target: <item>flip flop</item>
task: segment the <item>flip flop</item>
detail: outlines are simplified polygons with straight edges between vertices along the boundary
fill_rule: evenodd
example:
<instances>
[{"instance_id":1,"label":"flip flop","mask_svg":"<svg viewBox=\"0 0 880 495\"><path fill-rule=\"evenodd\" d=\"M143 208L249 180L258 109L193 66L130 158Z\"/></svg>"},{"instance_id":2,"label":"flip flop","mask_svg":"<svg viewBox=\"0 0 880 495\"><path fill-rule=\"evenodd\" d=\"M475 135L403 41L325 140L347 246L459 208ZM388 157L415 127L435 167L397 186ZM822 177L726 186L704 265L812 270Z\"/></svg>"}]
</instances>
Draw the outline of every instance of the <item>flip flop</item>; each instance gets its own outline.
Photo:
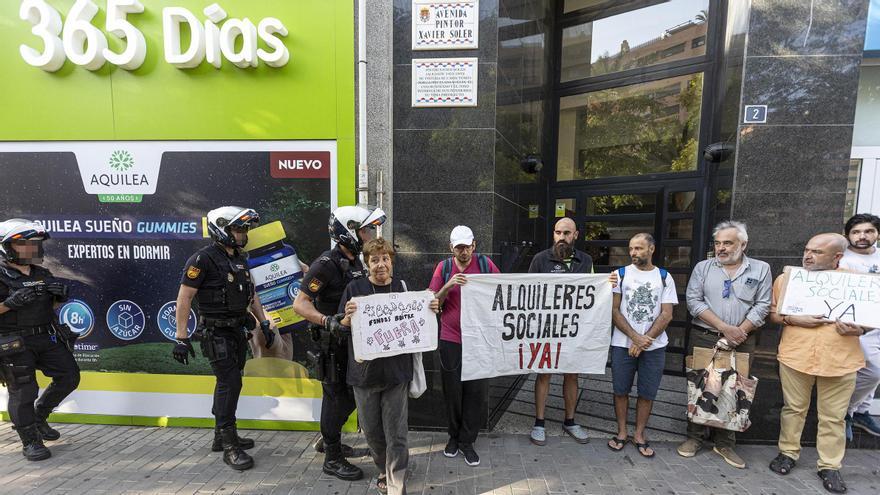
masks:
<instances>
[{"instance_id":1,"label":"flip flop","mask_svg":"<svg viewBox=\"0 0 880 495\"><path fill-rule=\"evenodd\" d=\"M609 449L614 451L618 451L622 450L625 446L628 439L621 439L616 436L613 436L606 445L607 445ZM613 442L613 447L611 442Z\"/></svg>"},{"instance_id":2,"label":"flip flop","mask_svg":"<svg viewBox=\"0 0 880 495\"><path fill-rule=\"evenodd\" d=\"M381 476L377 477L376 485L377 491L379 491L382 495L387 494L388 489L387 484L387 476Z\"/></svg>"},{"instance_id":3,"label":"flip flop","mask_svg":"<svg viewBox=\"0 0 880 495\"><path fill-rule=\"evenodd\" d=\"M637 443L633 438L632 442L634 446L636 446L637 450L639 454L646 458L651 458L655 456L656 452L652 450L651 454L646 454L642 451L651 448L649 443L647 440L643 443Z\"/></svg>"}]
</instances>

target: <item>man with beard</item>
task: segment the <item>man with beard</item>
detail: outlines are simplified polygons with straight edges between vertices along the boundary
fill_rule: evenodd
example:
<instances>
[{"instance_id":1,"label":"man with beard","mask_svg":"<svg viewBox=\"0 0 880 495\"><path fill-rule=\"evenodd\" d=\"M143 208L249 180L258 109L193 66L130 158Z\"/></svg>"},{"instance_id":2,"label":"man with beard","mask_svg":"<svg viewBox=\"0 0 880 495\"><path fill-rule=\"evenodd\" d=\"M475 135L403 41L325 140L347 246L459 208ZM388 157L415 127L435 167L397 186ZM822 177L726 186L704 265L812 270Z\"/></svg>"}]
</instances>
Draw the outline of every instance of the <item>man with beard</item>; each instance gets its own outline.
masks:
<instances>
[{"instance_id":1,"label":"man with beard","mask_svg":"<svg viewBox=\"0 0 880 495\"><path fill-rule=\"evenodd\" d=\"M467 465L474 467L480 464L480 459L473 446L483 422L483 413L487 410L488 379L461 381L462 352L460 316L461 312L461 287L467 283L466 274L489 273L499 273L498 269L488 257L475 252L476 245L473 233L470 228L461 225L455 227L450 234L450 246L453 256L439 263L433 274L429 289L434 292L442 308L438 349L441 366L440 372L447 415L449 440L444 450L445 457L454 458L461 452Z\"/></svg>"},{"instance_id":2,"label":"man with beard","mask_svg":"<svg viewBox=\"0 0 880 495\"><path fill-rule=\"evenodd\" d=\"M553 247L536 254L529 268L528 273L593 273L593 264L590 255L574 248L574 244L579 235L575 222L570 218L564 217L554 225L553 240ZM578 391L578 373L565 373L563 381L563 392L565 416L563 426L564 432L570 435L579 443L588 443L587 430L574 422ZM529 438L533 444L541 446L546 445L545 419L545 403L549 390L551 374L537 374L535 385L535 399L536 413L534 426Z\"/></svg>"},{"instance_id":3,"label":"man with beard","mask_svg":"<svg viewBox=\"0 0 880 495\"><path fill-rule=\"evenodd\" d=\"M636 373L638 394L636 409L636 426L632 441L642 456L653 457L655 452L644 435L654 400L660 385L665 365L665 350L668 340L665 329L672 320L673 307L678 301L674 280L665 269L652 265L652 257L655 251L655 239L648 233L638 233L629 241L629 248L632 264L617 270L620 282L613 295L612 316L614 327L610 350L615 411L619 433L608 442L608 447L615 451L623 450L628 438L627 423L629 396Z\"/></svg>"},{"instance_id":4,"label":"man with beard","mask_svg":"<svg viewBox=\"0 0 880 495\"><path fill-rule=\"evenodd\" d=\"M880 436L880 426L869 413L875 390L880 386L880 331L871 331L860 337L861 347L865 357L866 366L858 371L855 388L846 418L846 438L851 441L853 425L874 436ZM880 217L870 214L856 214L845 223L845 234L849 243L840 262L840 268L861 273L880 273L880 251L876 246L880 229Z\"/></svg>"},{"instance_id":5,"label":"man with beard","mask_svg":"<svg viewBox=\"0 0 880 495\"><path fill-rule=\"evenodd\" d=\"M688 309L693 318L693 325L690 333L688 353L692 355L694 347L711 348L723 337L738 352L753 354L755 346L754 332L762 326L769 312L772 294L772 280L770 268L767 263L745 256L748 240L747 228L742 222L724 221L717 225L713 232L715 258L699 262L693 270L686 291ZM713 450L733 467L744 469L746 464L734 450L736 437L733 431L709 427L714 444ZM684 457L693 457L701 450L705 430L704 426L688 422L688 439L677 447L677 453Z\"/></svg>"}]
</instances>

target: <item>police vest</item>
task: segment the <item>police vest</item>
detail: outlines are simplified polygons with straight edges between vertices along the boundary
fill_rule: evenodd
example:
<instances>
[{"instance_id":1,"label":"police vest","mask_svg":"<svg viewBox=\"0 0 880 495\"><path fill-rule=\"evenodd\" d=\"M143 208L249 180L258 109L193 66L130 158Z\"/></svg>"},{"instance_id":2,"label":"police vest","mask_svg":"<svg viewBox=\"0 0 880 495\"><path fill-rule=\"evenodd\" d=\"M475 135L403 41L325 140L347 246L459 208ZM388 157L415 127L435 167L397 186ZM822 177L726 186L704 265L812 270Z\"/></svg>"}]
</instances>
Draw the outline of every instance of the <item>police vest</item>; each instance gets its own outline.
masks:
<instances>
[{"instance_id":1,"label":"police vest","mask_svg":"<svg viewBox=\"0 0 880 495\"><path fill-rule=\"evenodd\" d=\"M318 294L315 300L315 308L324 315L332 315L337 314L342 295L345 289L352 280L363 277L365 270L358 258L350 260L340 253L334 256L332 251L326 253L317 261L322 264L328 264L334 268L338 276L331 279L327 286L322 292Z\"/></svg>"},{"instance_id":2,"label":"police vest","mask_svg":"<svg viewBox=\"0 0 880 495\"><path fill-rule=\"evenodd\" d=\"M54 297L44 290L42 295L38 296L36 300L17 310L10 310L0 316L0 334L4 329L34 327L52 324L54 317ZM51 272L44 268L32 265L30 276L26 276L12 269L0 266L0 283L8 288L9 295L18 290L25 287L34 287L44 285L53 278Z\"/></svg>"},{"instance_id":3,"label":"police vest","mask_svg":"<svg viewBox=\"0 0 880 495\"><path fill-rule=\"evenodd\" d=\"M224 253L212 246L202 251L203 255L208 257L222 280L220 287L200 287L196 296L200 314L205 315L240 316L246 312L254 297L254 286L250 278L244 258L231 259ZM241 261L241 268L237 265L237 261Z\"/></svg>"}]
</instances>

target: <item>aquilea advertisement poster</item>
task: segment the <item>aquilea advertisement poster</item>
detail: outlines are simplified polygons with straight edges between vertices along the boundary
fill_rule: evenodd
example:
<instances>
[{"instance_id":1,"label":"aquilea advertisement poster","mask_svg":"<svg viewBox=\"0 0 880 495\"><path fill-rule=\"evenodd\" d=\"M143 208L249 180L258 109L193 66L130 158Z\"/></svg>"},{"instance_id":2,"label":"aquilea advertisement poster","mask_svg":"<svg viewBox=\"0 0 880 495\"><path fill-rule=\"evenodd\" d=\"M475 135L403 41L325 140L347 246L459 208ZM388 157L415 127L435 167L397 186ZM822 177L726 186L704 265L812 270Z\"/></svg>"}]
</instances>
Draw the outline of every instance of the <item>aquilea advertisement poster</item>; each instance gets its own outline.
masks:
<instances>
[{"instance_id":1,"label":"aquilea advertisement poster","mask_svg":"<svg viewBox=\"0 0 880 495\"><path fill-rule=\"evenodd\" d=\"M311 344L305 321L291 309L304 271L329 245L326 222L332 207L354 202L354 159L353 15L351 2L316 0L289 2L229 0L212 4L191 0L142 1L144 9L120 12L115 0L92 0L95 10L78 8L73 0L33 0L0 4L0 16L13 24L0 32L1 93L14 96L0 118L0 171L4 178L4 194L0 195L0 217L34 219L50 232L44 265L70 285L71 300L58 308L58 318L79 334L74 355L83 373L80 386L51 417L56 421L213 426L211 407L214 381L208 361L199 354L185 366L171 359L176 323L176 298L188 256L209 243L205 217L208 211L226 204L254 208L261 216L260 227L250 232L250 270L265 308L282 335L268 351L252 342L238 413L241 427L318 429L321 391L305 356ZM31 29L54 11L65 29L67 19L89 23L119 56L97 57L87 46L60 46L60 53L40 58L40 50L50 50ZM120 58L137 38L132 29L144 36L142 60ZM108 20L127 21L128 37L116 36ZM226 39L220 48L205 37L200 52L198 34ZM198 314L194 308L186 324L191 334L196 328ZM5 389L0 389L0 408L6 405ZM248 24L260 25L254 38Z\"/></svg>"}]
</instances>

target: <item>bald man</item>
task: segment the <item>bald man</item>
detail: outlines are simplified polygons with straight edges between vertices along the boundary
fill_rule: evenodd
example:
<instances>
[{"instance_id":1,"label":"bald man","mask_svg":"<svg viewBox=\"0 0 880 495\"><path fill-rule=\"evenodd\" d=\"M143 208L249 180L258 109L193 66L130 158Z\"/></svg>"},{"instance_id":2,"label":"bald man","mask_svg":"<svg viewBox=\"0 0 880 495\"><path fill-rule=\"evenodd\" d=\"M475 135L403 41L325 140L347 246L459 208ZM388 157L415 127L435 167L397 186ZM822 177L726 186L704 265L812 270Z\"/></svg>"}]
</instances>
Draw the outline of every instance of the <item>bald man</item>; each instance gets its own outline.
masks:
<instances>
[{"instance_id":1,"label":"bald man","mask_svg":"<svg viewBox=\"0 0 880 495\"><path fill-rule=\"evenodd\" d=\"M839 472L845 451L844 419L854 389L857 371L865 365L859 339L867 329L857 325L826 319L822 316L796 315L783 315L778 312L779 297L787 282L788 273L777 278L774 284L770 318L772 322L783 325L782 337L778 347L779 370L784 402L780 417L781 429L778 443L779 453L769 466L771 470L781 475L789 474L799 458L801 435L810 404L813 387L817 389L818 429L817 440L818 463L817 473L825 489L833 493L844 493L847 487ZM809 271L839 270L839 263L849 243L841 234L827 233L815 236L808 242L803 253L802 266Z\"/></svg>"},{"instance_id":2,"label":"bald man","mask_svg":"<svg viewBox=\"0 0 880 495\"><path fill-rule=\"evenodd\" d=\"M575 249L575 243L579 235L575 222L570 218L566 217L558 220L554 227L552 247L536 254L529 268L529 273L593 273L592 258L586 253ZM587 430L574 422L574 417L578 393L578 373L565 373L563 383L563 392L565 416L563 426L564 431L579 443L588 443ZM535 383L536 420L530 436L531 443L542 446L546 444L545 421L545 403L548 394L551 374L538 374Z\"/></svg>"}]
</instances>

